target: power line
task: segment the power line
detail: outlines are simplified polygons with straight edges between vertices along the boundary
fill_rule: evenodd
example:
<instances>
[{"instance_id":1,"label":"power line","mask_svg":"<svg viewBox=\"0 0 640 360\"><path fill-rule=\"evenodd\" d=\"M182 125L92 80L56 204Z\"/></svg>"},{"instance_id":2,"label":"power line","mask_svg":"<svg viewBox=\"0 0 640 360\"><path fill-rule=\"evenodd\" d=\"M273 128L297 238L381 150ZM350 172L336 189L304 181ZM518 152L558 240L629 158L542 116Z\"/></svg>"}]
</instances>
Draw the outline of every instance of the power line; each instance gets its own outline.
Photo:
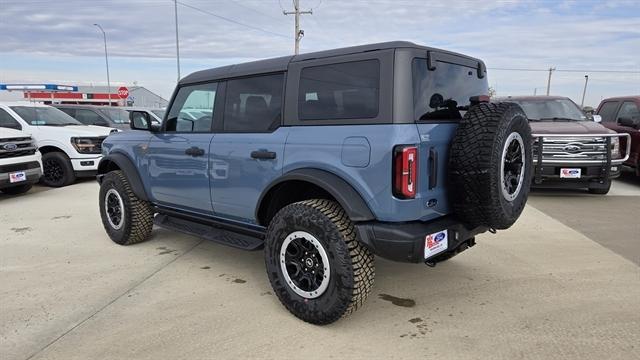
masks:
<instances>
[{"instance_id":1,"label":"power line","mask_svg":"<svg viewBox=\"0 0 640 360\"><path fill-rule=\"evenodd\" d=\"M252 7L245 5L239 1L237 0L229 0L227 1L231 2L237 6L246 9L255 13L260 14L267 17L277 21L280 21L281 19L274 16L261 11Z\"/></svg>"},{"instance_id":2,"label":"power line","mask_svg":"<svg viewBox=\"0 0 640 360\"><path fill-rule=\"evenodd\" d=\"M597 70L565 69L556 69L554 71L561 72L565 72L588 73L614 73L635 74L640 74L640 71L626 70ZM548 72L550 69L543 69L521 68L488 68L489 70L508 71L516 71L537 72Z\"/></svg>"},{"instance_id":3,"label":"power line","mask_svg":"<svg viewBox=\"0 0 640 360\"><path fill-rule=\"evenodd\" d=\"M180 1L177 1L178 4L191 9L229 22L255 30L269 34L274 35L279 37L288 38L286 35L274 32L260 28L256 26L251 25L240 22L227 17L222 16L209 11L194 6Z\"/></svg>"}]
</instances>

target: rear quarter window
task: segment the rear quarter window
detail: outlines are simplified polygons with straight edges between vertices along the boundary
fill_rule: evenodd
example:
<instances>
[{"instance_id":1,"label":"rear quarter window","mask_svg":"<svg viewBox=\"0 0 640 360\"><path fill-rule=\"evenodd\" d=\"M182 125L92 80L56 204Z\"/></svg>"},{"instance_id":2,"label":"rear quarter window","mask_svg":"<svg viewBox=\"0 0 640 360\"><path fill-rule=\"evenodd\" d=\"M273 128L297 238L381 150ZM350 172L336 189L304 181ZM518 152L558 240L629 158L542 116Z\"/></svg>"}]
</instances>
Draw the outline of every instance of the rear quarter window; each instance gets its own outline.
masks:
<instances>
[{"instance_id":1,"label":"rear quarter window","mask_svg":"<svg viewBox=\"0 0 640 360\"><path fill-rule=\"evenodd\" d=\"M377 59L365 60L308 67L301 70L298 98L298 115L300 120L366 119L378 117L379 108L380 80L380 63Z\"/></svg>"},{"instance_id":2,"label":"rear quarter window","mask_svg":"<svg viewBox=\"0 0 640 360\"><path fill-rule=\"evenodd\" d=\"M477 69L461 65L439 61L435 62L435 70L428 70L427 59L415 58L412 63L413 90L414 100L414 119L418 121L441 120L460 120L470 105L470 97L488 94L488 84L486 78L478 78Z\"/></svg>"}]
</instances>

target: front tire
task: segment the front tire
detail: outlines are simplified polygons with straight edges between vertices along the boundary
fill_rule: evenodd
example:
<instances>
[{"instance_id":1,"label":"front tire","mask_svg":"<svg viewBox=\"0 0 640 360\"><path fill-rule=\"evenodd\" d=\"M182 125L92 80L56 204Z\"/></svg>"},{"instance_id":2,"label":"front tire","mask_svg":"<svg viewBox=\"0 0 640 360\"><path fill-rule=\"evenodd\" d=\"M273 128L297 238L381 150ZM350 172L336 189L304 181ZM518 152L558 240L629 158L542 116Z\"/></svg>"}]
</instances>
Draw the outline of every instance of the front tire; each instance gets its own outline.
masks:
<instances>
[{"instance_id":1,"label":"front tire","mask_svg":"<svg viewBox=\"0 0 640 360\"><path fill-rule=\"evenodd\" d=\"M331 323L354 312L362 305L370 292L375 277L374 256L357 240L354 225L339 204L333 201L321 199L315 199L290 204L279 211L269 225L265 242L265 258L267 273L274 291L284 306L294 315L304 321L321 325Z\"/></svg>"},{"instance_id":2,"label":"front tire","mask_svg":"<svg viewBox=\"0 0 640 360\"><path fill-rule=\"evenodd\" d=\"M104 176L100 187L99 198L99 207L103 225L107 233L112 241L120 245L129 245L139 243L148 239L152 231L154 210L149 203L140 199L134 194L126 177L121 170L110 172Z\"/></svg>"},{"instance_id":3,"label":"front tire","mask_svg":"<svg viewBox=\"0 0 640 360\"><path fill-rule=\"evenodd\" d=\"M45 185L51 187L63 187L72 184L76 179L74 171L71 162L67 156L67 155L61 152L50 152L42 155L43 171L43 175L40 181Z\"/></svg>"}]
</instances>

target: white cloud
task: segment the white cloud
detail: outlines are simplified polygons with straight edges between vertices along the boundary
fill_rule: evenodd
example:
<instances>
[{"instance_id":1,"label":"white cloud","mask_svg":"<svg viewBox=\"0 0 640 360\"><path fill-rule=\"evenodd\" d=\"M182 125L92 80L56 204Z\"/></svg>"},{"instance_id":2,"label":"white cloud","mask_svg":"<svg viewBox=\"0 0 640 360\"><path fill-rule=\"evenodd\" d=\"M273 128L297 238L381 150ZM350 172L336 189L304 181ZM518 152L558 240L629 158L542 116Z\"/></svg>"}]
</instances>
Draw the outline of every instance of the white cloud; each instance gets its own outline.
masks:
<instances>
[{"instance_id":1,"label":"white cloud","mask_svg":"<svg viewBox=\"0 0 640 360\"><path fill-rule=\"evenodd\" d=\"M434 0L430 1L392 0L325 0L317 7L319 0L301 0L303 8L315 7L314 15L302 15L302 27L306 33L301 45L303 52L388 40L407 40L481 57L491 67L544 68L555 66L559 69L628 69L640 71L640 2L633 0L590 2L583 1L543 2L533 0L503 1ZM107 30L110 56L121 59L132 58L136 64L156 61L163 70L137 69L114 71L123 80L162 84L171 77L175 49L173 3L167 0L68 0L52 6L45 0L0 0L0 53L23 57L25 64L43 56L56 56L62 63L67 55L71 65L86 57L99 59L103 54L101 33L92 24L98 22ZM253 59L285 55L292 52L293 17L283 15L277 0L180 0L187 4L270 32L260 32L183 6L179 6L181 56L205 67L235 61L239 58ZM598 73L593 75L592 102L621 91L640 93L640 76ZM490 82L497 83L499 91L515 92L542 86L546 83L546 73L521 73L490 71ZM580 89L584 74L557 72L553 78L558 90L573 93ZM82 72L84 80L102 81L102 67ZM37 73L57 79L62 71L57 67L49 70L41 63ZM0 75L16 79L17 69L4 64L0 58ZM73 67L65 72L75 79ZM290 1L281 0L282 6L290 7ZM158 86L170 89L173 83Z\"/></svg>"}]
</instances>

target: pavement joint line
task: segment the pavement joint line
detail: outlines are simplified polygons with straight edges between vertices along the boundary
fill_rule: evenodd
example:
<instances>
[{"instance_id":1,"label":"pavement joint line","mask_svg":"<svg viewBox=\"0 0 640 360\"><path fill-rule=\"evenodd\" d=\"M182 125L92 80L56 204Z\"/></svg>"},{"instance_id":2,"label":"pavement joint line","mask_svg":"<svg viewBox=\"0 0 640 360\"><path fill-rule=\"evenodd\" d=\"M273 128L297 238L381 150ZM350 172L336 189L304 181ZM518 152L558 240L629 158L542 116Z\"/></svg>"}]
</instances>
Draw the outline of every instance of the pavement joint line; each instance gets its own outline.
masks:
<instances>
[{"instance_id":1,"label":"pavement joint line","mask_svg":"<svg viewBox=\"0 0 640 360\"><path fill-rule=\"evenodd\" d=\"M26 360L30 360L41 353L64 337L65 336L91 319L111 305L151 278L156 274L170 265L180 258L189 253L205 241L206 240L202 239L186 251L165 264L141 280L97 310L92 314L69 329L60 335L33 354L26 358Z\"/></svg>"}]
</instances>

